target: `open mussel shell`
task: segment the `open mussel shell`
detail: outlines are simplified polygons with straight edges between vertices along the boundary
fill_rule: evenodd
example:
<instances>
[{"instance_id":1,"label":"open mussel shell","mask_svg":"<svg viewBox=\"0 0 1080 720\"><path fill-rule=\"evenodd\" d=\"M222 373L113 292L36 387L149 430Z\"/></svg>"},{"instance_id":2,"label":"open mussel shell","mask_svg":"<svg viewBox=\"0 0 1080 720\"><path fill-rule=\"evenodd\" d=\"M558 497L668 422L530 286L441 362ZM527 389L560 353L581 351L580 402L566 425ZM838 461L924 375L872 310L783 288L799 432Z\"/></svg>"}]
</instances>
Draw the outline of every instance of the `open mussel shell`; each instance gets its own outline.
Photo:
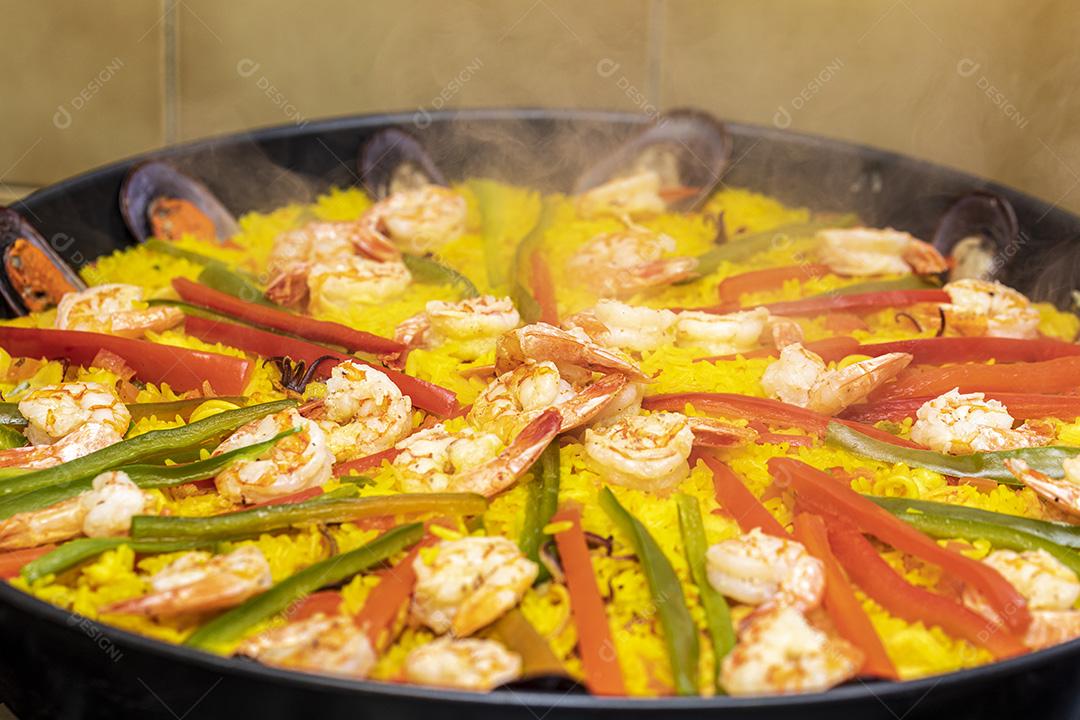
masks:
<instances>
[{"instance_id":1,"label":"open mussel shell","mask_svg":"<svg viewBox=\"0 0 1080 720\"><path fill-rule=\"evenodd\" d=\"M141 243L154 234L150 216L158 201L187 201L213 225L213 233L218 242L224 242L237 233L239 229L234 217L205 185L166 162L158 160L151 160L134 166L125 177L120 189L120 208L125 222L133 236Z\"/></svg>"},{"instance_id":2,"label":"open mussel shell","mask_svg":"<svg viewBox=\"0 0 1080 720\"><path fill-rule=\"evenodd\" d=\"M358 160L358 167L361 183L370 196L376 200L380 200L396 192L417 189L426 185L448 185L445 177L419 141L410 134L398 128L387 128L374 134L362 145Z\"/></svg>"},{"instance_id":3,"label":"open mussel shell","mask_svg":"<svg viewBox=\"0 0 1080 720\"><path fill-rule=\"evenodd\" d=\"M17 212L9 208L0 207L0 295L9 314L20 316L54 307L65 293L83 290L86 286L79 276L61 257L43 236Z\"/></svg>"},{"instance_id":4,"label":"open mussel shell","mask_svg":"<svg viewBox=\"0 0 1080 720\"><path fill-rule=\"evenodd\" d=\"M719 183L728 164L732 150L732 139L725 126L707 113L688 109L677 109L664 114L650 127L589 168L578 177L573 192L579 194L619 177L649 170L655 170L661 178L661 188L691 188L697 191L671 204L673 209L692 210L701 207Z\"/></svg>"},{"instance_id":5,"label":"open mussel shell","mask_svg":"<svg viewBox=\"0 0 1080 720\"><path fill-rule=\"evenodd\" d=\"M996 276L1008 260L1019 251L1021 245L1019 226L1016 214L1010 202L1002 196L986 191L974 191L957 199L942 216L933 234L932 243L941 254L954 260L949 279L975 278L990 279Z\"/></svg>"}]
</instances>

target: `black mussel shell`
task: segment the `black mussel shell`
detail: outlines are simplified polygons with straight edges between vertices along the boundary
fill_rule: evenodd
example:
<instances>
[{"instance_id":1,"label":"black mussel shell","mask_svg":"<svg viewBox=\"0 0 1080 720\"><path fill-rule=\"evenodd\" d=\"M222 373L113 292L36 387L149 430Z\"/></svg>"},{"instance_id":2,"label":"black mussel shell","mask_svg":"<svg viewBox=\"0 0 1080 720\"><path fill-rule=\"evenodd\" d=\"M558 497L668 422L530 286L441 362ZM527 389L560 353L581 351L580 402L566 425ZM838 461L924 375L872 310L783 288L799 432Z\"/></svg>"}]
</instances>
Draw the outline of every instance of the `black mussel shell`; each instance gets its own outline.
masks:
<instances>
[{"instance_id":1,"label":"black mussel shell","mask_svg":"<svg viewBox=\"0 0 1080 720\"><path fill-rule=\"evenodd\" d=\"M581 174L575 184L574 193L579 194L621 176L649 169L654 170L660 175L662 188L677 187L696 188L697 192L670 204L675 209L692 210L700 207L720 182L732 153L732 139L725 126L706 112L688 109L677 109L664 114L651 127L630 140Z\"/></svg>"},{"instance_id":2,"label":"black mussel shell","mask_svg":"<svg viewBox=\"0 0 1080 720\"><path fill-rule=\"evenodd\" d=\"M358 168L362 185L371 197L378 201L396 192L415 189L426 185L448 185L445 177L421 143L410 134L398 128L387 128L374 134L362 145L358 160Z\"/></svg>"},{"instance_id":3,"label":"black mussel shell","mask_svg":"<svg viewBox=\"0 0 1080 720\"><path fill-rule=\"evenodd\" d=\"M87 286L78 275L40 233L16 211L0 206L0 292L8 313L20 316L55 306L66 292L84 290Z\"/></svg>"},{"instance_id":4,"label":"black mussel shell","mask_svg":"<svg viewBox=\"0 0 1080 720\"><path fill-rule=\"evenodd\" d=\"M129 171L122 184L120 192L120 208L126 224L134 237L141 243L153 235L149 215L155 200L170 199L189 201L213 223L217 240L223 243L238 232L238 226L234 217L206 186L168 163L160 160L151 160L136 165Z\"/></svg>"},{"instance_id":5,"label":"black mussel shell","mask_svg":"<svg viewBox=\"0 0 1080 720\"><path fill-rule=\"evenodd\" d=\"M950 279L973 278L991 279L997 276L1007 261L1020 250L1022 243L1016 214L1010 202L1002 196L986 191L974 191L957 199L940 219L932 237L932 245L945 256L954 258L953 268L950 272Z\"/></svg>"}]
</instances>

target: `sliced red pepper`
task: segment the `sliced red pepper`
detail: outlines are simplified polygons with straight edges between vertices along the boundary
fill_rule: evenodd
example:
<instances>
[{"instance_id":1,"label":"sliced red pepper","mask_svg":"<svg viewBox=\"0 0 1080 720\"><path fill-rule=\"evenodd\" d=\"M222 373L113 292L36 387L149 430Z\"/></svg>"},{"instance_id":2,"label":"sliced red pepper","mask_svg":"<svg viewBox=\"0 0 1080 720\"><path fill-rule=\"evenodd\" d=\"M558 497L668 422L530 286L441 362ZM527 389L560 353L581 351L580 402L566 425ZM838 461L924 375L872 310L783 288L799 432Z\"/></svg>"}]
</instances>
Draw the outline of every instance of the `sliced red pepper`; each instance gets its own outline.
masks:
<instances>
[{"instance_id":1,"label":"sliced red pepper","mask_svg":"<svg viewBox=\"0 0 1080 720\"><path fill-rule=\"evenodd\" d=\"M986 397L1003 403L1014 418L1022 420L1048 418L1053 417L1070 423L1080 416L1080 396L1070 395L1044 395L1001 392L986 393ZM925 403L933 400L935 396L920 396L914 397L883 400L859 404L846 409L841 415L846 419L867 423L875 423L883 420L897 422L909 417L914 418L919 408Z\"/></svg>"},{"instance_id":2,"label":"sliced red pepper","mask_svg":"<svg viewBox=\"0 0 1080 720\"><path fill-rule=\"evenodd\" d=\"M538 249L530 254L530 283L535 298L540 308L540 321L557 326L559 323L557 303L554 285L550 270L542 253Z\"/></svg>"},{"instance_id":3,"label":"sliced red pepper","mask_svg":"<svg viewBox=\"0 0 1080 720\"><path fill-rule=\"evenodd\" d=\"M285 614L290 622L299 622L320 613L329 616L339 614L343 598L340 592L331 590L317 592L307 596L292 606Z\"/></svg>"},{"instance_id":4,"label":"sliced red pepper","mask_svg":"<svg viewBox=\"0 0 1080 720\"><path fill-rule=\"evenodd\" d=\"M861 345L856 353L875 356L896 352L913 354L913 362L919 364L936 364L985 361L993 359L1000 363L1021 362L1038 362L1080 355L1080 345L1046 338L1026 339L991 337L937 337Z\"/></svg>"},{"instance_id":5,"label":"sliced red pepper","mask_svg":"<svg viewBox=\"0 0 1080 720\"><path fill-rule=\"evenodd\" d=\"M924 396L938 396L957 387L961 393L980 392L1022 392L1050 395L1075 391L1080 387L1080 356L1069 356L1038 362L999 364L989 365L976 363L941 367L925 367L907 368L898 375L895 382L885 385L870 396L871 401Z\"/></svg>"},{"instance_id":6,"label":"sliced red pepper","mask_svg":"<svg viewBox=\"0 0 1080 720\"><path fill-rule=\"evenodd\" d=\"M309 365L325 355L332 359L321 363L316 374L320 379L328 377L333 366L348 359L375 367L385 374L404 394L409 396L415 406L441 416L452 414L458 406L455 394L450 390L391 369L373 365L362 360L307 341L280 335L256 328L213 319L187 315L185 322L186 332L207 342L217 342L237 348L264 358L284 355L295 361L303 361ZM4 343L0 335L0 347Z\"/></svg>"},{"instance_id":7,"label":"sliced red pepper","mask_svg":"<svg viewBox=\"0 0 1080 720\"><path fill-rule=\"evenodd\" d=\"M775 315L788 316L816 316L838 311L870 312L890 307L903 307L921 303L946 303L951 300L944 290L928 289L926 290L901 290L883 291L842 295L826 295L798 300L760 305ZM709 307L695 308L696 310L721 314L732 312L730 304Z\"/></svg>"},{"instance_id":8,"label":"sliced red pepper","mask_svg":"<svg viewBox=\"0 0 1080 720\"><path fill-rule=\"evenodd\" d=\"M717 288L720 301L724 303L736 303L743 294L752 292L770 290L782 287L785 282L792 279L807 280L823 276L831 272L828 265L811 263L768 268L739 274L724 279Z\"/></svg>"},{"instance_id":9,"label":"sliced red pepper","mask_svg":"<svg viewBox=\"0 0 1080 720\"><path fill-rule=\"evenodd\" d=\"M317 342L324 342L340 346L350 351L363 351L373 353L398 353L406 349L402 343L340 324L291 313L246 301L182 277L172 279L173 287L183 300L192 304L210 309L246 323L290 333Z\"/></svg>"},{"instance_id":10,"label":"sliced red pepper","mask_svg":"<svg viewBox=\"0 0 1080 720\"><path fill-rule=\"evenodd\" d=\"M793 520L793 535L810 553L824 564L826 578L824 607L838 633L861 650L865 658L860 674L896 680L898 674L870 620L858 599L840 564L830 549L826 525L821 516L799 512Z\"/></svg>"},{"instance_id":11,"label":"sliced red pepper","mask_svg":"<svg viewBox=\"0 0 1080 720\"><path fill-rule=\"evenodd\" d=\"M56 544L49 544L36 547L0 552L0 579L10 579L18 576L23 566L55 549Z\"/></svg>"},{"instance_id":12,"label":"sliced red pepper","mask_svg":"<svg viewBox=\"0 0 1080 720\"><path fill-rule=\"evenodd\" d=\"M691 466L701 459L713 474L714 493L717 501L738 524L743 533L758 527L767 534L786 539L790 536L780 523L745 485L737 474L729 467L709 452L696 449L690 455Z\"/></svg>"},{"instance_id":13,"label":"sliced red pepper","mask_svg":"<svg viewBox=\"0 0 1080 720\"><path fill-rule=\"evenodd\" d=\"M1031 616L1024 598L995 570L989 566L938 545L935 541L827 474L800 461L789 458L773 457L768 462L769 471L781 485L793 489L799 502L812 512L851 521L860 531L871 534L896 549L938 566L945 572L969 584L981 592L989 604L1014 631L1021 632L1031 623Z\"/></svg>"},{"instance_id":14,"label":"sliced red pepper","mask_svg":"<svg viewBox=\"0 0 1080 720\"><path fill-rule=\"evenodd\" d=\"M787 443L794 447L812 447L815 443L815 438L809 436L779 433L763 432L759 432L755 442L757 444L776 444Z\"/></svg>"},{"instance_id":15,"label":"sliced red pepper","mask_svg":"<svg viewBox=\"0 0 1080 720\"><path fill-rule=\"evenodd\" d=\"M380 467L383 460L392 461L401 451L393 447L388 449L377 453L336 464L334 467L334 473L335 477L341 477L354 472L358 473Z\"/></svg>"},{"instance_id":16,"label":"sliced red pepper","mask_svg":"<svg viewBox=\"0 0 1080 720\"><path fill-rule=\"evenodd\" d=\"M858 353L861 346L854 338L842 336L803 343L805 348L818 354L826 362L832 362L840 360L849 355ZM710 362L736 360L739 355L747 359L773 357L779 357L779 350L773 346L743 353L699 358L693 362Z\"/></svg>"},{"instance_id":17,"label":"sliced red pepper","mask_svg":"<svg viewBox=\"0 0 1080 720\"><path fill-rule=\"evenodd\" d=\"M106 350L123 360L142 381L156 384L167 383L172 389L183 392L202 389L204 382L208 382L216 393L227 395L242 395L252 371L252 364L247 360L230 356L103 334L68 330L11 327L0 327L0 346L13 356L34 358L65 359L82 366L90 366L100 350Z\"/></svg>"},{"instance_id":18,"label":"sliced red pepper","mask_svg":"<svg viewBox=\"0 0 1080 720\"><path fill-rule=\"evenodd\" d=\"M910 622L922 622L927 625L937 625L950 634L986 648L998 658L1006 658L1025 653L1027 649L1014 634L977 614L954 600L910 584L881 558L874 548L857 529L841 520L829 523L828 534L831 548L853 581L870 597L892 614Z\"/></svg>"},{"instance_id":19,"label":"sliced red pepper","mask_svg":"<svg viewBox=\"0 0 1080 720\"><path fill-rule=\"evenodd\" d=\"M373 647L380 650L387 648L392 640L394 626L401 612L407 607L416 582L416 576L413 564L421 548L431 545L435 540L429 535L414 547L398 564L380 573L381 579L368 595L363 606L355 618L356 623L367 635Z\"/></svg>"},{"instance_id":20,"label":"sliced red pepper","mask_svg":"<svg viewBox=\"0 0 1080 720\"><path fill-rule=\"evenodd\" d=\"M581 527L580 509L566 508L552 516L552 523L569 522L572 527L554 535L571 602L571 611L578 634L578 647L585 675L585 683L591 694L625 696L625 686L603 601L598 588L584 534Z\"/></svg>"}]
</instances>

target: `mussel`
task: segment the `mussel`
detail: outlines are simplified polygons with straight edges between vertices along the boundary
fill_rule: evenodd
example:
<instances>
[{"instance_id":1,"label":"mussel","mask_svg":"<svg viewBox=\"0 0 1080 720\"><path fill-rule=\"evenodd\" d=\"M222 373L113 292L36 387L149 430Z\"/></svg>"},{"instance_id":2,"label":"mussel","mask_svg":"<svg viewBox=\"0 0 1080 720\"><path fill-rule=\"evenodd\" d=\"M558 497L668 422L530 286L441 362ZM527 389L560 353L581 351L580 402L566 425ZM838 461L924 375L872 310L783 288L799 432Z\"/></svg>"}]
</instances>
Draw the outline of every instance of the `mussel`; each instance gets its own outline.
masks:
<instances>
[{"instance_id":1,"label":"mussel","mask_svg":"<svg viewBox=\"0 0 1080 720\"><path fill-rule=\"evenodd\" d=\"M134 166L123 181L120 192L121 212L130 231L140 243L151 237L173 241L186 233L208 241L225 242L239 231L233 216L206 186L163 160L151 160Z\"/></svg>"},{"instance_id":2,"label":"mussel","mask_svg":"<svg viewBox=\"0 0 1080 720\"><path fill-rule=\"evenodd\" d=\"M417 189L425 185L448 185L446 179L420 141L406 131L392 127L377 132L362 145L358 160L358 168L361 182L368 194L376 200L380 200L396 192Z\"/></svg>"},{"instance_id":3,"label":"mussel","mask_svg":"<svg viewBox=\"0 0 1080 720\"><path fill-rule=\"evenodd\" d=\"M677 109L663 115L650 127L589 168L578 177L573 192L579 194L616 178L653 169L659 176L662 196L666 190L670 197L665 197L669 208L679 210L695 210L704 203L721 180L732 153L732 140L724 125L708 114L697 110Z\"/></svg>"},{"instance_id":4,"label":"mussel","mask_svg":"<svg viewBox=\"0 0 1080 720\"><path fill-rule=\"evenodd\" d=\"M0 287L0 292L9 313L19 316L46 309L56 305L65 293L83 290L87 286L76 273L37 230L16 211L5 207L0 207Z\"/></svg>"},{"instance_id":5,"label":"mussel","mask_svg":"<svg viewBox=\"0 0 1080 720\"><path fill-rule=\"evenodd\" d=\"M1017 216L1010 202L1002 196L986 191L973 191L957 199L941 217L932 237L932 243L941 254L954 260L948 278L954 280L965 278L991 279L997 276L1006 262L1019 250L1022 244Z\"/></svg>"}]
</instances>

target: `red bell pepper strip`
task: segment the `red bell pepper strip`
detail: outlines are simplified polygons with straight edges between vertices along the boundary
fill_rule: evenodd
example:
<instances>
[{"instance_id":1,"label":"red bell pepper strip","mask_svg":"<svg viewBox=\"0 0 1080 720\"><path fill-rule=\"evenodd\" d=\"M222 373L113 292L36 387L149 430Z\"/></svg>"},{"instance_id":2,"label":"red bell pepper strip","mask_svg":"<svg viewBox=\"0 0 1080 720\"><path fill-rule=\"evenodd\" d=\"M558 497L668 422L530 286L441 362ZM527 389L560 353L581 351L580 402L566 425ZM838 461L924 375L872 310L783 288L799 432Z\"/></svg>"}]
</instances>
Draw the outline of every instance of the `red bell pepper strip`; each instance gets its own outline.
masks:
<instances>
[{"instance_id":1,"label":"red bell pepper strip","mask_svg":"<svg viewBox=\"0 0 1080 720\"><path fill-rule=\"evenodd\" d=\"M375 367L386 375L404 394L409 396L415 406L441 416L449 415L458 408L456 395L450 390L391 369L372 365L358 358L334 351L326 347L295 338L287 337L253 327L201 317L187 316L185 320L186 331L193 336L208 342L219 342L263 357L286 356L295 361L303 361L309 365L325 355L332 359L319 365L317 375L321 378L328 377L333 366L348 359ZM1 335L0 346L4 346Z\"/></svg>"},{"instance_id":2,"label":"red bell pepper strip","mask_svg":"<svg viewBox=\"0 0 1080 720\"><path fill-rule=\"evenodd\" d=\"M56 544L48 544L37 547L0 552L0 579L10 579L18 576L23 566L38 558L43 556L56 549Z\"/></svg>"},{"instance_id":3,"label":"red bell pepper strip","mask_svg":"<svg viewBox=\"0 0 1080 720\"><path fill-rule=\"evenodd\" d=\"M800 300L774 303L761 305L775 315L788 316L816 316L838 311L855 311L870 312L890 307L902 307L922 303L947 303L951 299L944 290L926 289L928 290L898 290L813 297ZM724 314L733 311L729 305L694 308L706 312Z\"/></svg>"},{"instance_id":4,"label":"red bell pepper strip","mask_svg":"<svg viewBox=\"0 0 1080 720\"><path fill-rule=\"evenodd\" d=\"M230 356L103 334L68 330L9 327L0 327L0 346L13 356L69 360L78 365L89 366L100 351L104 349L123 359L141 381L158 384L167 383L176 391L200 390L207 381L216 393L227 395L242 395L252 371L252 364L247 360Z\"/></svg>"},{"instance_id":5,"label":"red bell pepper strip","mask_svg":"<svg viewBox=\"0 0 1080 720\"><path fill-rule=\"evenodd\" d=\"M372 647L380 650L386 648L391 642L395 622L403 609L407 607L416 582L416 576L413 564L421 548L433 543L435 539L428 535L404 557L398 564L382 572L380 581L369 593L363 606L355 618L355 622L367 635Z\"/></svg>"},{"instance_id":6,"label":"red bell pepper strip","mask_svg":"<svg viewBox=\"0 0 1080 720\"><path fill-rule=\"evenodd\" d=\"M1027 652L1027 648L1014 634L970 610L954 600L910 584L881 558L873 546L851 525L839 520L830 523L828 532L831 548L853 581L870 597L892 614L911 622L922 622L927 625L937 625L950 634L986 648L998 658L1007 658ZM1020 607L1026 614L1026 607Z\"/></svg>"},{"instance_id":7,"label":"red bell pepper strip","mask_svg":"<svg viewBox=\"0 0 1080 720\"><path fill-rule=\"evenodd\" d=\"M331 616L339 613L342 601L342 596L340 592L333 590L327 590L314 593L302 599L291 607L285 614L289 622L299 622L320 613Z\"/></svg>"},{"instance_id":8,"label":"red bell pepper strip","mask_svg":"<svg viewBox=\"0 0 1080 720\"><path fill-rule=\"evenodd\" d=\"M571 611L578 634L578 647L584 671L586 685L591 693L599 695L625 695L625 686L603 601L598 588L581 523L580 512L577 508L565 508L552 517L552 523L569 522L572 527L554 535L571 601Z\"/></svg>"},{"instance_id":9,"label":"red bell pepper strip","mask_svg":"<svg viewBox=\"0 0 1080 720\"><path fill-rule=\"evenodd\" d=\"M392 461L401 451L393 447L389 449L359 458L336 464L333 469L335 477L341 477L355 472L357 473L380 467L384 460Z\"/></svg>"},{"instance_id":10,"label":"red bell pepper strip","mask_svg":"<svg viewBox=\"0 0 1080 720\"><path fill-rule=\"evenodd\" d=\"M249 302L182 277L172 279L172 286L184 301L218 312L245 323L290 333L317 342L324 342L340 346L350 351L363 351L373 353L395 353L404 351L406 347L402 343L337 323L320 320Z\"/></svg>"},{"instance_id":11,"label":"red bell pepper strip","mask_svg":"<svg viewBox=\"0 0 1080 720\"><path fill-rule=\"evenodd\" d=\"M541 252L537 250L530 255L530 276L532 292L540 308L540 321L557 326L559 323L557 303L554 285L550 270Z\"/></svg>"},{"instance_id":12,"label":"red bell pepper strip","mask_svg":"<svg viewBox=\"0 0 1080 720\"><path fill-rule=\"evenodd\" d=\"M1005 405L1012 416L1021 420L1046 418L1053 417L1070 423L1080 416L1080 396L1070 395L1036 395L1002 392L988 392L986 398L997 400ZM909 417L915 417L918 410L923 404L934 399L934 396L920 396L876 401L852 406L842 413L842 418L867 423L875 423L884 420L898 422Z\"/></svg>"},{"instance_id":13,"label":"red bell pepper strip","mask_svg":"<svg viewBox=\"0 0 1080 720\"><path fill-rule=\"evenodd\" d=\"M898 674L870 620L865 612L843 570L830 548L826 525L821 516L799 512L793 519L793 531L795 539L803 545L809 553L823 563L826 577L824 607L838 633L861 650L865 658L861 673L865 675L897 680Z\"/></svg>"},{"instance_id":14,"label":"red bell pepper strip","mask_svg":"<svg viewBox=\"0 0 1080 720\"><path fill-rule=\"evenodd\" d=\"M837 361L849 355L858 353L861 346L853 337L839 336L803 343L803 346L822 357L825 362ZM745 359L779 357L779 350L773 346L743 353L697 358L693 362L710 362L735 360L740 355Z\"/></svg>"},{"instance_id":15,"label":"red bell pepper strip","mask_svg":"<svg viewBox=\"0 0 1080 720\"><path fill-rule=\"evenodd\" d=\"M806 280L823 276L831 272L829 266L822 264L800 264L776 267L743 273L725 278L717 287L719 298L722 303L736 303L742 294L779 288L788 280L793 279Z\"/></svg>"},{"instance_id":16,"label":"red bell pepper strip","mask_svg":"<svg viewBox=\"0 0 1080 720\"><path fill-rule=\"evenodd\" d=\"M1080 355L1080 345L1051 339L1025 339L990 337L936 337L861 345L855 352L871 356L877 356L894 352L903 352L913 355L913 364L938 364L968 362L978 362L994 359L999 363L1022 362L1040 362L1064 357Z\"/></svg>"},{"instance_id":17,"label":"red bell pepper strip","mask_svg":"<svg viewBox=\"0 0 1080 720\"><path fill-rule=\"evenodd\" d=\"M899 550L941 567L943 571L979 590L990 605L1014 631L1021 632L1031 623L1031 616L1024 598L995 570L989 566L940 546L933 540L827 474L800 461L789 458L775 457L768 461L769 471L777 481L795 491L798 502L803 503L810 511L832 517L842 518L855 524L860 531L868 533Z\"/></svg>"},{"instance_id":18,"label":"red bell pepper strip","mask_svg":"<svg viewBox=\"0 0 1080 720\"><path fill-rule=\"evenodd\" d=\"M1036 394L1061 394L1080 389L1080 356L1069 356L1038 362L985 365L981 364L968 364L943 367L921 367L904 369L893 382L884 386L869 396L872 401L923 396L937 396L957 387L962 393L977 392L1024 392Z\"/></svg>"},{"instance_id":19,"label":"red bell pepper strip","mask_svg":"<svg viewBox=\"0 0 1080 720\"><path fill-rule=\"evenodd\" d=\"M695 449L690 456L691 466L699 459L709 468L713 475L714 492L717 501L736 521L744 533L758 527L767 534L786 539L789 535L785 529L744 484L739 476L725 464L710 453Z\"/></svg>"}]
</instances>

